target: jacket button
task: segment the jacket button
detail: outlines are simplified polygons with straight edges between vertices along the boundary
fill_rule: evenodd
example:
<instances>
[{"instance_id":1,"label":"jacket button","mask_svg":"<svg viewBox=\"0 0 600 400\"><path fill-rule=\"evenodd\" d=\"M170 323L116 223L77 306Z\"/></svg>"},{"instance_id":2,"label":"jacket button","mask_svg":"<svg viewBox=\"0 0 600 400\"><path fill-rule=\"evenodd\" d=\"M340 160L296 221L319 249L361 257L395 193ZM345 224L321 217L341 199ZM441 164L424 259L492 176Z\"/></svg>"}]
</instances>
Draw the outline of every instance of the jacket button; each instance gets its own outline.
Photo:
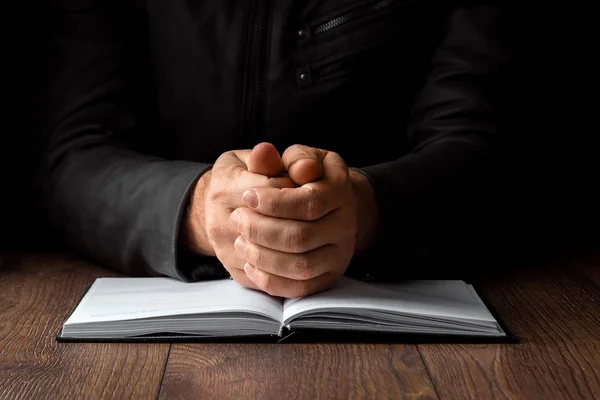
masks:
<instances>
[{"instance_id":1,"label":"jacket button","mask_svg":"<svg viewBox=\"0 0 600 400\"><path fill-rule=\"evenodd\" d=\"M307 65L296 70L296 78L297 84L301 87L306 87L312 84L312 78L310 69Z\"/></svg>"},{"instance_id":2,"label":"jacket button","mask_svg":"<svg viewBox=\"0 0 600 400\"><path fill-rule=\"evenodd\" d=\"M300 39L303 39L307 37L307 31L303 29L299 29L301 30L298 30L297 35Z\"/></svg>"}]
</instances>

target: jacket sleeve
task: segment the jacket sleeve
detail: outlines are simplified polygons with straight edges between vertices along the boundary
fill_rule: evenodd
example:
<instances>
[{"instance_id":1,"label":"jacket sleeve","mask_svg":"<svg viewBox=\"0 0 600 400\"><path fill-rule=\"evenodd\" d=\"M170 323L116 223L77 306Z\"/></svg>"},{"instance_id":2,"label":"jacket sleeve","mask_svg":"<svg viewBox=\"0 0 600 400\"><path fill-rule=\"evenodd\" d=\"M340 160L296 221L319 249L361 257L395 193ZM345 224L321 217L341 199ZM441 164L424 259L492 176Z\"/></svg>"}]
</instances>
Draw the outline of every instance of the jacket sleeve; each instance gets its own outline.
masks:
<instances>
[{"instance_id":1,"label":"jacket sleeve","mask_svg":"<svg viewBox=\"0 0 600 400\"><path fill-rule=\"evenodd\" d=\"M188 193L198 178L211 165L184 161L172 161L152 151L150 132L146 132L132 99L131 68L126 56L129 50L124 47L129 40L125 12L110 0L61 1L57 8L46 70L40 95L40 120L41 164L38 177L44 205L53 226L75 250L95 261L131 275L164 275L184 280L210 278L222 272L213 259L197 259L189 256L177 258L177 243L180 221L185 208Z\"/></svg>"},{"instance_id":2,"label":"jacket sleeve","mask_svg":"<svg viewBox=\"0 0 600 400\"><path fill-rule=\"evenodd\" d=\"M381 239L367 259L372 273L381 277L421 275L440 270L447 276L465 271L484 241L485 216L493 214L486 196L493 174L495 158L510 120L506 105L509 70L511 66L511 34L509 30L508 11L488 6L456 8L448 18L441 37L434 49L429 73L414 103L407 131L411 145L411 152L391 162L360 168L370 178L377 196L381 222ZM378 255L380 261L374 261L373 255Z\"/></svg>"}]
</instances>

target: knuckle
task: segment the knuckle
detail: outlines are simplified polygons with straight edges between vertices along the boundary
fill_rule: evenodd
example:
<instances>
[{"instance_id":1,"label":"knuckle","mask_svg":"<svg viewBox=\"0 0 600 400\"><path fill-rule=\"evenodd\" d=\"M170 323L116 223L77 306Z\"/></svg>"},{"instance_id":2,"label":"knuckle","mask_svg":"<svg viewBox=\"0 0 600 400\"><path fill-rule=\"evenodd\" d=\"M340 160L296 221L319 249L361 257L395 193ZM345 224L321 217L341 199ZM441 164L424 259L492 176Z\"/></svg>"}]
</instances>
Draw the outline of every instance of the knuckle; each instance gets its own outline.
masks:
<instances>
[{"instance_id":1,"label":"knuckle","mask_svg":"<svg viewBox=\"0 0 600 400\"><path fill-rule=\"evenodd\" d=\"M306 255L300 255L294 258L294 268L296 276L301 279L308 279L312 278L313 273L313 269L311 263Z\"/></svg>"},{"instance_id":2,"label":"knuckle","mask_svg":"<svg viewBox=\"0 0 600 400\"><path fill-rule=\"evenodd\" d=\"M256 221L251 218L247 218L249 219L246 219L246 223L244 224L245 234L246 237L253 241L255 241L258 236L258 225Z\"/></svg>"},{"instance_id":3,"label":"knuckle","mask_svg":"<svg viewBox=\"0 0 600 400\"><path fill-rule=\"evenodd\" d=\"M225 233L225 227L222 225L213 223L209 225L207 231L207 235L211 238L217 238L222 237Z\"/></svg>"},{"instance_id":4,"label":"knuckle","mask_svg":"<svg viewBox=\"0 0 600 400\"><path fill-rule=\"evenodd\" d=\"M266 195L263 199L264 211L266 214L276 216L280 215L281 206L279 202L274 199L267 196Z\"/></svg>"},{"instance_id":5,"label":"knuckle","mask_svg":"<svg viewBox=\"0 0 600 400\"><path fill-rule=\"evenodd\" d=\"M248 239L255 241L257 230L257 221L245 212L242 209L237 210L238 230L242 235Z\"/></svg>"},{"instance_id":6,"label":"knuckle","mask_svg":"<svg viewBox=\"0 0 600 400\"><path fill-rule=\"evenodd\" d=\"M296 153L297 152L303 152L304 148L304 146L297 144L292 144L288 149L288 151Z\"/></svg>"},{"instance_id":7,"label":"knuckle","mask_svg":"<svg viewBox=\"0 0 600 400\"><path fill-rule=\"evenodd\" d=\"M298 287L295 294L296 297L302 297L306 296L310 294L310 286L308 281L301 281L298 283Z\"/></svg>"},{"instance_id":8,"label":"knuckle","mask_svg":"<svg viewBox=\"0 0 600 400\"><path fill-rule=\"evenodd\" d=\"M346 167L346 164L343 158L339 153L331 151L328 151L327 154L330 159L336 160L338 165Z\"/></svg>"},{"instance_id":9,"label":"knuckle","mask_svg":"<svg viewBox=\"0 0 600 400\"><path fill-rule=\"evenodd\" d=\"M304 219L311 221L318 219L321 215L320 214L320 203L315 192L310 192L304 199L304 203L302 208L304 212Z\"/></svg>"},{"instance_id":10,"label":"knuckle","mask_svg":"<svg viewBox=\"0 0 600 400\"><path fill-rule=\"evenodd\" d=\"M309 230L301 225L294 224L290 224L287 228L288 232L285 236L287 238L285 246L289 251L296 252L301 252L305 251L308 247L310 234Z\"/></svg>"},{"instance_id":11,"label":"knuckle","mask_svg":"<svg viewBox=\"0 0 600 400\"><path fill-rule=\"evenodd\" d=\"M265 274L261 277L259 287L260 285L261 289L270 295L275 296L277 295L275 289L272 278L269 274Z\"/></svg>"},{"instance_id":12,"label":"knuckle","mask_svg":"<svg viewBox=\"0 0 600 400\"><path fill-rule=\"evenodd\" d=\"M211 182L211 187L207 190L206 195L206 200L207 200L209 204L216 203L218 203L221 199L225 197L225 194L221 187Z\"/></svg>"},{"instance_id":13,"label":"knuckle","mask_svg":"<svg viewBox=\"0 0 600 400\"><path fill-rule=\"evenodd\" d=\"M245 253L247 261L256 266L263 266L264 264L264 256L262 251L257 247L249 243L246 244Z\"/></svg>"},{"instance_id":14,"label":"knuckle","mask_svg":"<svg viewBox=\"0 0 600 400\"><path fill-rule=\"evenodd\" d=\"M218 157L217 161L225 159L236 158L236 154L235 151L231 150L230 150L223 153Z\"/></svg>"}]
</instances>

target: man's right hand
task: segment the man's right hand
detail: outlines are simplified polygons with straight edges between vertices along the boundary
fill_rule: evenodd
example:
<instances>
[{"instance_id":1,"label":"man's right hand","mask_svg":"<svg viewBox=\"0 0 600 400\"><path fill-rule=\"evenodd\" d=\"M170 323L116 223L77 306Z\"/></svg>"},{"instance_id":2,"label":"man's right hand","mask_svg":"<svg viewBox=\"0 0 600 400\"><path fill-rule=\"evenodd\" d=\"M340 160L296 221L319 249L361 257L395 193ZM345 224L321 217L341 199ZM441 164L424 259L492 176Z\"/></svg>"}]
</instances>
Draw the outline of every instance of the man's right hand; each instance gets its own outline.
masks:
<instances>
[{"instance_id":1,"label":"man's right hand","mask_svg":"<svg viewBox=\"0 0 600 400\"><path fill-rule=\"evenodd\" d=\"M244 272L245 259L234 249L234 241L240 235L230 224L230 216L233 210L243 206L243 194L247 189L257 186L266 186L280 188L290 188L298 186L287 176L282 174L282 160L275 147L267 143L261 143L252 150L229 151L221 155L210 170L203 174L196 184L191 197L189 209L184 222L183 240L189 249L200 255L217 256L234 280L246 287L257 288Z\"/></svg>"}]
</instances>

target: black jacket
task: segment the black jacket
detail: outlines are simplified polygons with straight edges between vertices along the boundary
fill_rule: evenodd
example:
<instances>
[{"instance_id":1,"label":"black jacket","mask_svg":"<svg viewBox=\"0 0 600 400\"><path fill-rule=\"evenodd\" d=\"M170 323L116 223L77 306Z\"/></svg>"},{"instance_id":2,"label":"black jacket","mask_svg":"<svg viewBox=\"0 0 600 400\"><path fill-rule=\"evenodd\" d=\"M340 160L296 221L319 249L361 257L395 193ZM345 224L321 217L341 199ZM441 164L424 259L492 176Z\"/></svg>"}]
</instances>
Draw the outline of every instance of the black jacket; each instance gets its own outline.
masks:
<instances>
[{"instance_id":1,"label":"black jacket","mask_svg":"<svg viewBox=\"0 0 600 400\"><path fill-rule=\"evenodd\" d=\"M42 162L40 173L44 201L53 224L75 249L97 261L130 274L162 274L190 281L218 276L224 271L215 259L194 257L177 247L178 230L189 190L221 153L232 149L249 148L261 141L273 142L281 151L296 143L337 151L351 167L361 168L371 179L377 194L382 222L382 237L369 256L371 272L383 276L439 260L460 260L472 247L475 227L486 207L480 195L498 140L506 129L505 102L510 63L510 27L504 11L491 6L459 5L429 0L322 0L296 1L168 0L62 0L52 16L55 26L41 101ZM395 261L377 266L375 256Z\"/></svg>"}]
</instances>

